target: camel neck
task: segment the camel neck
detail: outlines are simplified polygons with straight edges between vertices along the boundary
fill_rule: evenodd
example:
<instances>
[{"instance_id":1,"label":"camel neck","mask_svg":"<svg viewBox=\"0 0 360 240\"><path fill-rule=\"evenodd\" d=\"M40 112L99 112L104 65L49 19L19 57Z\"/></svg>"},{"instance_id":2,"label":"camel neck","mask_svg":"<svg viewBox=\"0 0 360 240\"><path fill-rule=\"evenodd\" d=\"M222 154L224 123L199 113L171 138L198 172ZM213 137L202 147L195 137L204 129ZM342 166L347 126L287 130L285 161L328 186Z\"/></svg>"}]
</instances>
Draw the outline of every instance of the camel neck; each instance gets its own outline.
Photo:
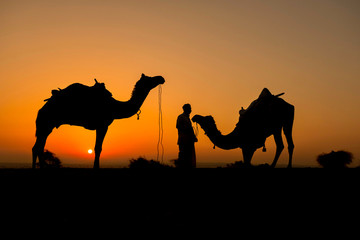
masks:
<instances>
[{"instance_id":1,"label":"camel neck","mask_svg":"<svg viewBox=\"0 0 360 240\"><path fill-rule=\"evenodd\" d=\"M235 129L230 133L226 135L224 135L217 129L216 125L215 125L210 128L207 129L207 131L205 131L206 134L214 145L220 148L225 149L231 149L238 148L239 146L238 142L235 140L237 140L234 133L235 133L236 130Z\"/></svg>"},{"instance_id":2,"label":"camel neck","mask_svg":"<svg viewBox=\"0 0 360 240\"><path fill-rule=\"evenodd\" d=\"M115 102L114 113L114 118L117 119L127 118L132 116L136 114L137 113L144 102L149 92L144 91L134 90L134 91L130 99L126 102L117 101Z\"/></svg>"}]
</instances>

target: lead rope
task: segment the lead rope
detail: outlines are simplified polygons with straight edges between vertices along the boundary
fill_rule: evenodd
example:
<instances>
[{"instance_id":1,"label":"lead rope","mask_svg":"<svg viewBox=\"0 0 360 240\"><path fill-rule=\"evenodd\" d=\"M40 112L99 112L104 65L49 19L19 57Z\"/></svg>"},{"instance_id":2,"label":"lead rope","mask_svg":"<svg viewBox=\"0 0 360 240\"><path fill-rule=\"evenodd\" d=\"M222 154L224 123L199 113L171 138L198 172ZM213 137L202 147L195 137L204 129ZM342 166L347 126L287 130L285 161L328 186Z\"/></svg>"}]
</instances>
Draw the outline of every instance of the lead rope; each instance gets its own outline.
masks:
<instances>
[{"instance_id":1,"label":"lead rope","mask_svg":"<svg viewBox=\"0 0 360 240\"><path fill-rule=\"evenodd\" d=\"M196 121L195 126L195 136L197 139L199 131L198 128L198 124Z\"/></svg>"},{"instance_id":2,"label":"lead rope","mask_svg":"<svg viewBox=\"0 0 360 240\"><path fill-rule=\"evenodd\" d=\"M158 140L157 149L157 161L159 161L159 157L161 154L161 163L163 163L164 152L163 139L163 127L162 110L162 87L163 86L159 85L158 90L158 96L159 112L159 116L158 120L159 130ZM160 155L160 151L161 149L161 153Z\"/></svg>"},{"instance_id":3,"label":"lead rope","mask_svg":"<svg viewBox=\"0 0 360 240\"><path fill-rule=\"evenodd\" d=\"M199 129L198 128L198 123L196 122L194 133L195 133L195 137L198 138ZM213 149L215 149L215 145L214 143Z\"/></svg>"}]
</instances>

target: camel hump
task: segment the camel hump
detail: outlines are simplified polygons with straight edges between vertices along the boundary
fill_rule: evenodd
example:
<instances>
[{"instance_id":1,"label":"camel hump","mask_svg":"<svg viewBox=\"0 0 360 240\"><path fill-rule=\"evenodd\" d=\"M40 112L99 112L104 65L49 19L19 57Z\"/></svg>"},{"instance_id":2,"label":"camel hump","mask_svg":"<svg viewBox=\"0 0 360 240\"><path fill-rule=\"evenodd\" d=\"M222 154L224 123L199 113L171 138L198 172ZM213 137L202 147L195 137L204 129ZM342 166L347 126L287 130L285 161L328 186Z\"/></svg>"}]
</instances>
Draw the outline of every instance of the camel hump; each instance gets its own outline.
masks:
<instances>
[{"instance_id":1,"label":"camel hump","mask_svg":"<svg viewBox=\"0 0 360 240\"><path fill-rule=\"evenodd\" d=\"M264 88L261 93L260 92L259 98L270 97L270 96L279 97L285 94L284 92L276 95L274 95L266 88Z\"/></svg>"},{"instance_id":2,"label":"camel hump","mask_svg":"<svg viewBox=\"0 0 360 240\"><path fill-rule=\"evenodd\" d=\"M277 95L273 95L267 88L264 88L261 92L258 98L251 103L247 109L241 108L241 109L239 112L241 118L250 114L248 113L253 113L249 115L257 114L265 114L269 106L274 99L275 98L280 96L284 94L285 93L282 93Z\"/></svg>"},{"instance_id":3,"label":"camel hump","mask_svg":"<svg viewBox=\"0 0 360 240\"><path fill-rule=\"evenodd\" d=\"M95 80L96 82L92 87L88 86L78 83L74 83L70 85L64 89L56 89L52 90L52 94L51 98L46 99L43 101L55 100L53 99L74 98L86 98L99 99L103 99L103 100L111 98L112 96L111 92L107 90L104 83L100 83Z\"/></svg>"},{"instance_id":4,"label":"camel hump","mask_svg":"<svg viewBox=\"0 0 360 240\"><path fill-rule=\"evenodd\" d=\"M266 88L264 88L260 94L258 98L261 98L273 96L270 91Z\"/></svg>"}]
</instances>

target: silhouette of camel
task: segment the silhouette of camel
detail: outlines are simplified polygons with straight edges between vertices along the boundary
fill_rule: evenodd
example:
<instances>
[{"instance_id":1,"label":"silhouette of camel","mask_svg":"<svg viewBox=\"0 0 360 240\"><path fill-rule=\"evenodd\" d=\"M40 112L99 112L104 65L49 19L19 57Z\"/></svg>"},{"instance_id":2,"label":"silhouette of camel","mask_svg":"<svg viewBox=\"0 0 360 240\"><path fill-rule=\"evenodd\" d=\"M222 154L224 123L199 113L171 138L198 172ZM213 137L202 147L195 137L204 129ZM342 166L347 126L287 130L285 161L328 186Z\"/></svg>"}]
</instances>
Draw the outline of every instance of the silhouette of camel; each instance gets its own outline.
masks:
<instances>
[{"instance_id":1,"label":"silhouette of camel","mask_svg":"<svg viewBox=\"0 0 360 240\"><path fill-rule=\"evenodd\" d=\"M44 164L44 159L43 154L47 138L54 128L64 124L80 126L90 130L96 130L96 136L94 168L99 168L99 160L103 142L109 126L115 119L129 118L138 112L144 101L151 90L160 84L166 82L162 76L149 77L142 74L141 78L136 84L132 93L131 99L125 102L115 100L110 92L105 87L104 83L98 83L95 78L95 85L91 87L76 83L72 84L63 90L52 90L52 97L46 100L46 104L39 110L36 121L36 142L32 149L33 161L32 167L36 168L36 159L39 158L39 165L41 169Z\"/></svg>"},{"instance_id":2,"label":"silhouette of camel","mask_svg":"<svg viewBox=\"0 0 360 240\"><path fill-rule=\"evenodd\" d=\"M212 116L205 116L195 115L192 119L192 121L198 123L215 146L226 150L238 148L241 148L243 153L244 163L246 166L250 166L251 159L256 149L263 147L263 151L266 151L265 146L265 141L267 137L274 135L276 146L276 152L275 157L271 165L274 168L284 147L281 130L283 129L288 144L289 160L288 168L292 166L292 158L294 146L292 136L292 131L294 116L294 106L279 98L283 93L275 96L271 94L269 90L264 88L258 99L252 102L246 111L242 108L239 113L240 113L239 121L233 131L227 135L222 135L218 129Z\"/></svg>"}]
</instances>

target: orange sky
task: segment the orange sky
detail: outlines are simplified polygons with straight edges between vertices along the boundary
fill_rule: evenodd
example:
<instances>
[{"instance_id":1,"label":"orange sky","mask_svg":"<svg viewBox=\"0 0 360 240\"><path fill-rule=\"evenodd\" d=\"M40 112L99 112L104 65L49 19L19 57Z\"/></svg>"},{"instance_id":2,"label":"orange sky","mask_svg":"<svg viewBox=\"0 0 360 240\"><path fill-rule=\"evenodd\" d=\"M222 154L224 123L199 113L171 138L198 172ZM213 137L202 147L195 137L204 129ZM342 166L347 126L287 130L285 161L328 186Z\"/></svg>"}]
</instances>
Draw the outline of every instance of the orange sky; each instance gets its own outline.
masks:
<instances>
[{"instance_id":1,"label":"orange sky","mask_svg":"<svg viewBox=\"0 0 360 240\"><path fill-rule=\"evenodd\" d=\"M177 158L177 133L175 125L177 115L181 113L181 106L188 102L192 104L194 114L213 115L220 130L225 134L231 131L237 122L239 108L248 106L265 86L274 94L285 92L284 99L295 106L294 140L295 144L294 165L316 165L316 155L333 150L347 150L355 155L354 165L360 165L360 110L359 106L360 100L360 2L356 0L270 0L203 1L199 0L184 1L149 0L113 1L109 0L93 1L70 0L52 1L43 0L21 1L14 0L0 2L0 69L1 83L0 106L0 162L31 162L31 149L35 140L35 121L37 112L44 104L43 100L51 96L51 89L64 88L74 82L92 86L94 77L103 82L117 100L128 100L135 83L143 73L150 76L161 75L166 79L163 89L163 106L165 161ZM144 103L139 121L134 117L123 120L116 120L110 127L104 143L101 164L128 164L129 159L144 156L149 159L156 158L156 146L158 138L158 91L154 88ZM46 148L56 153L64 164L92 164L92 157L86 151L94 146L95 132L78 127L62 126L50 135ZM212 149L212 145L201 129L196 147L199 165L209 162L229 163L242 159L241 150L230 150ZM252 163L257 164L272 162L275 149L273 138L268 138L267 143L268 152L256 151ZM285 150L277 164L282 165L287 164L287 153Z\"/></svg>"}]
</instances>

